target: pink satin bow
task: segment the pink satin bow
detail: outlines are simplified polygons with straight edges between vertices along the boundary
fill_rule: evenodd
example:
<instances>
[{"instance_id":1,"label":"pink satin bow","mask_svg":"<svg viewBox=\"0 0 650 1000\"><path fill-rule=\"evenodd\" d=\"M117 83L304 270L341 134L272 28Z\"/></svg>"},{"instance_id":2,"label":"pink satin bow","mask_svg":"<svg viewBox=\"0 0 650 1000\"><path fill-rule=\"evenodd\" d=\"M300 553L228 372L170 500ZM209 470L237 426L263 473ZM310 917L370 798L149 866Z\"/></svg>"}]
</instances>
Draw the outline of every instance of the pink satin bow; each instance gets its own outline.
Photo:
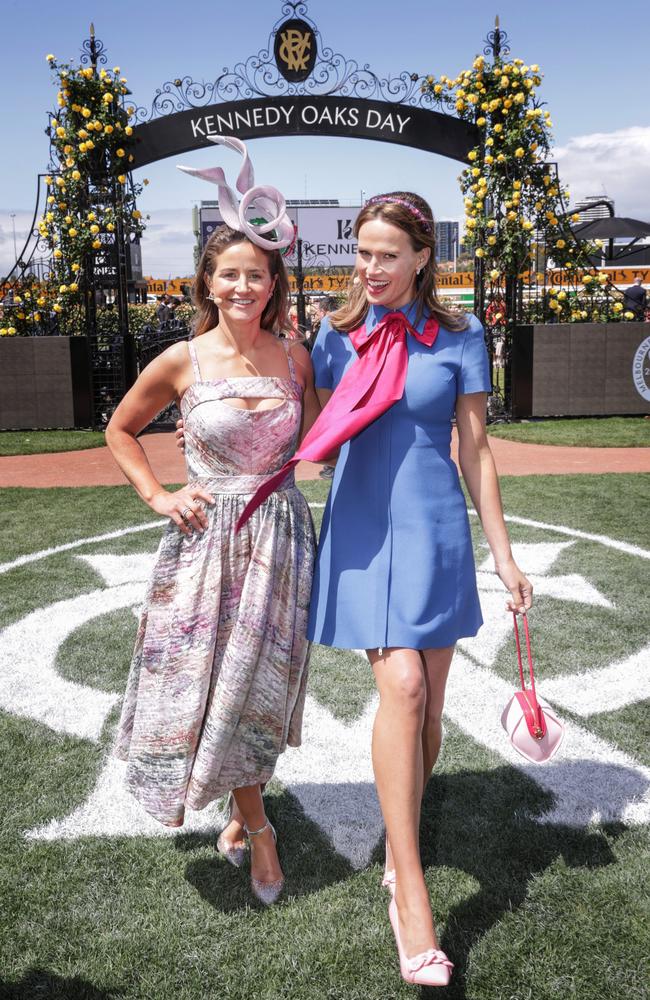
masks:
<instances>
[{"instance_id":1,"label":"pink satin bow","mask_svg":"<svg viewBox=\"0 0 650 1000\"><path fill-rule=\"evenodd\" d=\"M438 321L431 317L427 319L422 334L412 326L401 311L393 311L386 314L366 337L365 325L348 333L358 356L345 374L295 454L285 465L258 489L243 511L236 525L237 532L257 508L283 480L292 466L301 460L320 462L328 458L345 442L360 432L402 398L408 367L407 331L428 347L433 346L439 330Z\"/></svg>"}]
</instances>

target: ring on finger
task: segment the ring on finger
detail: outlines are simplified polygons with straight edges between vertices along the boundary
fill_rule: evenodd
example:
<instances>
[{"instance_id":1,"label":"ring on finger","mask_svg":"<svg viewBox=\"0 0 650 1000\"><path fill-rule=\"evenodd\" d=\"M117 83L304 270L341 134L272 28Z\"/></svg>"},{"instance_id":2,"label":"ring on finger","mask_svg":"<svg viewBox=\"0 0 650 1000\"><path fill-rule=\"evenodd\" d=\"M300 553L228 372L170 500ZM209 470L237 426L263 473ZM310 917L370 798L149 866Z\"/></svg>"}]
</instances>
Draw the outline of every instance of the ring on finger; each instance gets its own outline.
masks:
<instances>
[{"instance_id":1,"label":"ring on finger","mask_svg":"<svg viewBox=\"0 0 650 1000\"><path fill-rule=\"evenodd\" d=\"M194 510L191 506L187 506L182 510L181 515L180 515L182 519L186 521L187 519L188 511L189 513L190 514L194 514Z\"/></svg>"}]
</instances>

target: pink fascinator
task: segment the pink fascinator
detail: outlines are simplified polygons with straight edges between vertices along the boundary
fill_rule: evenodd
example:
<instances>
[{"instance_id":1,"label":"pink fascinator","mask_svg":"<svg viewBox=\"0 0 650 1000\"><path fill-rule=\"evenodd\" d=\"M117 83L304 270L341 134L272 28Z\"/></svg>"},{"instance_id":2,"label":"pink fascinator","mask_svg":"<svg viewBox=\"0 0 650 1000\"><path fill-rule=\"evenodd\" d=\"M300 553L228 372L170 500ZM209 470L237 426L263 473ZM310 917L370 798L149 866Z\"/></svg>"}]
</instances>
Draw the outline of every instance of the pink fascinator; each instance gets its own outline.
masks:
<instances>
[{"instance_id":1,"label":"pink fascinator","mask_svg":"<svg viewBox=\"0 0 650 1000\"><path fill-rule=\"evenodd\" d=\"M287 214L285 198L277 188L269 185L255 186L253 166L250 161L245 143L236 137L228 136L209 136L212 142L225 146L242 155L243 160L236 184L237 189L243 196L240 203L232 188L227 184L223 169L219 167L199 169L178 165L179 170L218 185L218 199L220 213L225 224L232 229L243 233L253 242L266 250L278 250L290 246L294 240L294 226ZM252 207L265 218L252 220L246 218L247 211ZM263 235L275 231L276 239L270 239Z\"/></svg>"}]
</instances>

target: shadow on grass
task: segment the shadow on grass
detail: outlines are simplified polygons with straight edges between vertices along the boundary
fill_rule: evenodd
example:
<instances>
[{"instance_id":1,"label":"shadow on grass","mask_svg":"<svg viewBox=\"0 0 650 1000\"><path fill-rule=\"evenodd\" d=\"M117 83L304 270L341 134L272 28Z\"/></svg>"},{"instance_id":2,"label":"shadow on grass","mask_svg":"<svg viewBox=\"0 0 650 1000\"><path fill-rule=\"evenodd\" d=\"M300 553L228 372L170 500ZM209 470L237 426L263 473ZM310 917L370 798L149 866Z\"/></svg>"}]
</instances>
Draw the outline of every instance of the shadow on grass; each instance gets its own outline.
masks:
<instances>
[{"instance_id":1,"label":"shadow on grass","mask_svg":"<svg viewBox=\"0 0 650 1000\"><path fill-rule=\"evenodd\" d=\"M480 891L448 910L441 946L455 962L454 978L445 995L456 1000L466 1000L468 964L471 950L506 914L520 907L528 894L531 881L561 859L568 867L594 869L613 864L615 859L605 835L618 836L625 830L623 825L610 824L601 831L539 822L535 820L553 807L553 796L521 772L508 766L492 770L463 772L432 777L423 804L422 827L422 858L425 869L445 866L466 872L480 884ZM588 763L588 781L597 780L602 789L624 784L628 793L628 801L646 791L646 782L625 768ZM566 771L566 783L572 788L586 761L554 765L555 769ZM421 997L440 996L438 991L422 990ZM440 901L433 909L443 910L444 902Z\"/></svg>"},{"instance_id":2,"label":"shadow on grass","mask_svg":"<svg viewBox=\"0 0 650 1000\"><path fill-rule=\"evenodd\" d=\"M0 979L0 997L4 1000L71 1000L116 1000L123 995L121 991L107 991L96 987L91 983L79 977L69 978L61 977L41 969L30 969L19 982L11 982Z\"/></svg>"},{"instance_id":3,"label":"shadow on grass","mask_svg":"<svg viewBox=\"0 0 650 1000\"><path fill-rule=\"evenodd\" d=\"M347 879L355 873L349 862L335 851L320 827L306 816L295 798L286 792L265 798L267 816L276 828L278 839L278 853L285 876L285 887L282 899L303 896L318 892L327 886ZM215 834L192 833L175 837L175 848L181 851L201 851L203 856L190 860L185 871L185 877L207 903L223 913L233 913L247 908L265 909L250 892L250 867L248 859L239 870L216 853ZM203 854L207 847L210 853Z\"/></svg>"}]
</instances>

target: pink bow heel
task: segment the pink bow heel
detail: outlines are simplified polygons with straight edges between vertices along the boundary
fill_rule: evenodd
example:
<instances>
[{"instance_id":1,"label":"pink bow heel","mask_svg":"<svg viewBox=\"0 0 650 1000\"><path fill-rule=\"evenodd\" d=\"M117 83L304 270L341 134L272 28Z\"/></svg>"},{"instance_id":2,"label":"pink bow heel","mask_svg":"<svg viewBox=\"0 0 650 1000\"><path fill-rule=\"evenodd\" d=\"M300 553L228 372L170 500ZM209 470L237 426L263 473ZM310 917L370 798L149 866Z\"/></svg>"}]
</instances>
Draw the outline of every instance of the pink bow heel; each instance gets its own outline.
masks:
<instances>
[{"instance_id":1,"label":"pink bow heel","mask_svg":"<svg viewBox=\"0 0 650 1000\"><path fill-rule=\"evenodd\" d=\"M389 915L396 942L398 953L402 978L409 984L434 987L449 985L453 964L442 950L430 949L409 959L403 950L399 933L397 906L394 897L389 904Z\"/></svg>"}]
</instances>

